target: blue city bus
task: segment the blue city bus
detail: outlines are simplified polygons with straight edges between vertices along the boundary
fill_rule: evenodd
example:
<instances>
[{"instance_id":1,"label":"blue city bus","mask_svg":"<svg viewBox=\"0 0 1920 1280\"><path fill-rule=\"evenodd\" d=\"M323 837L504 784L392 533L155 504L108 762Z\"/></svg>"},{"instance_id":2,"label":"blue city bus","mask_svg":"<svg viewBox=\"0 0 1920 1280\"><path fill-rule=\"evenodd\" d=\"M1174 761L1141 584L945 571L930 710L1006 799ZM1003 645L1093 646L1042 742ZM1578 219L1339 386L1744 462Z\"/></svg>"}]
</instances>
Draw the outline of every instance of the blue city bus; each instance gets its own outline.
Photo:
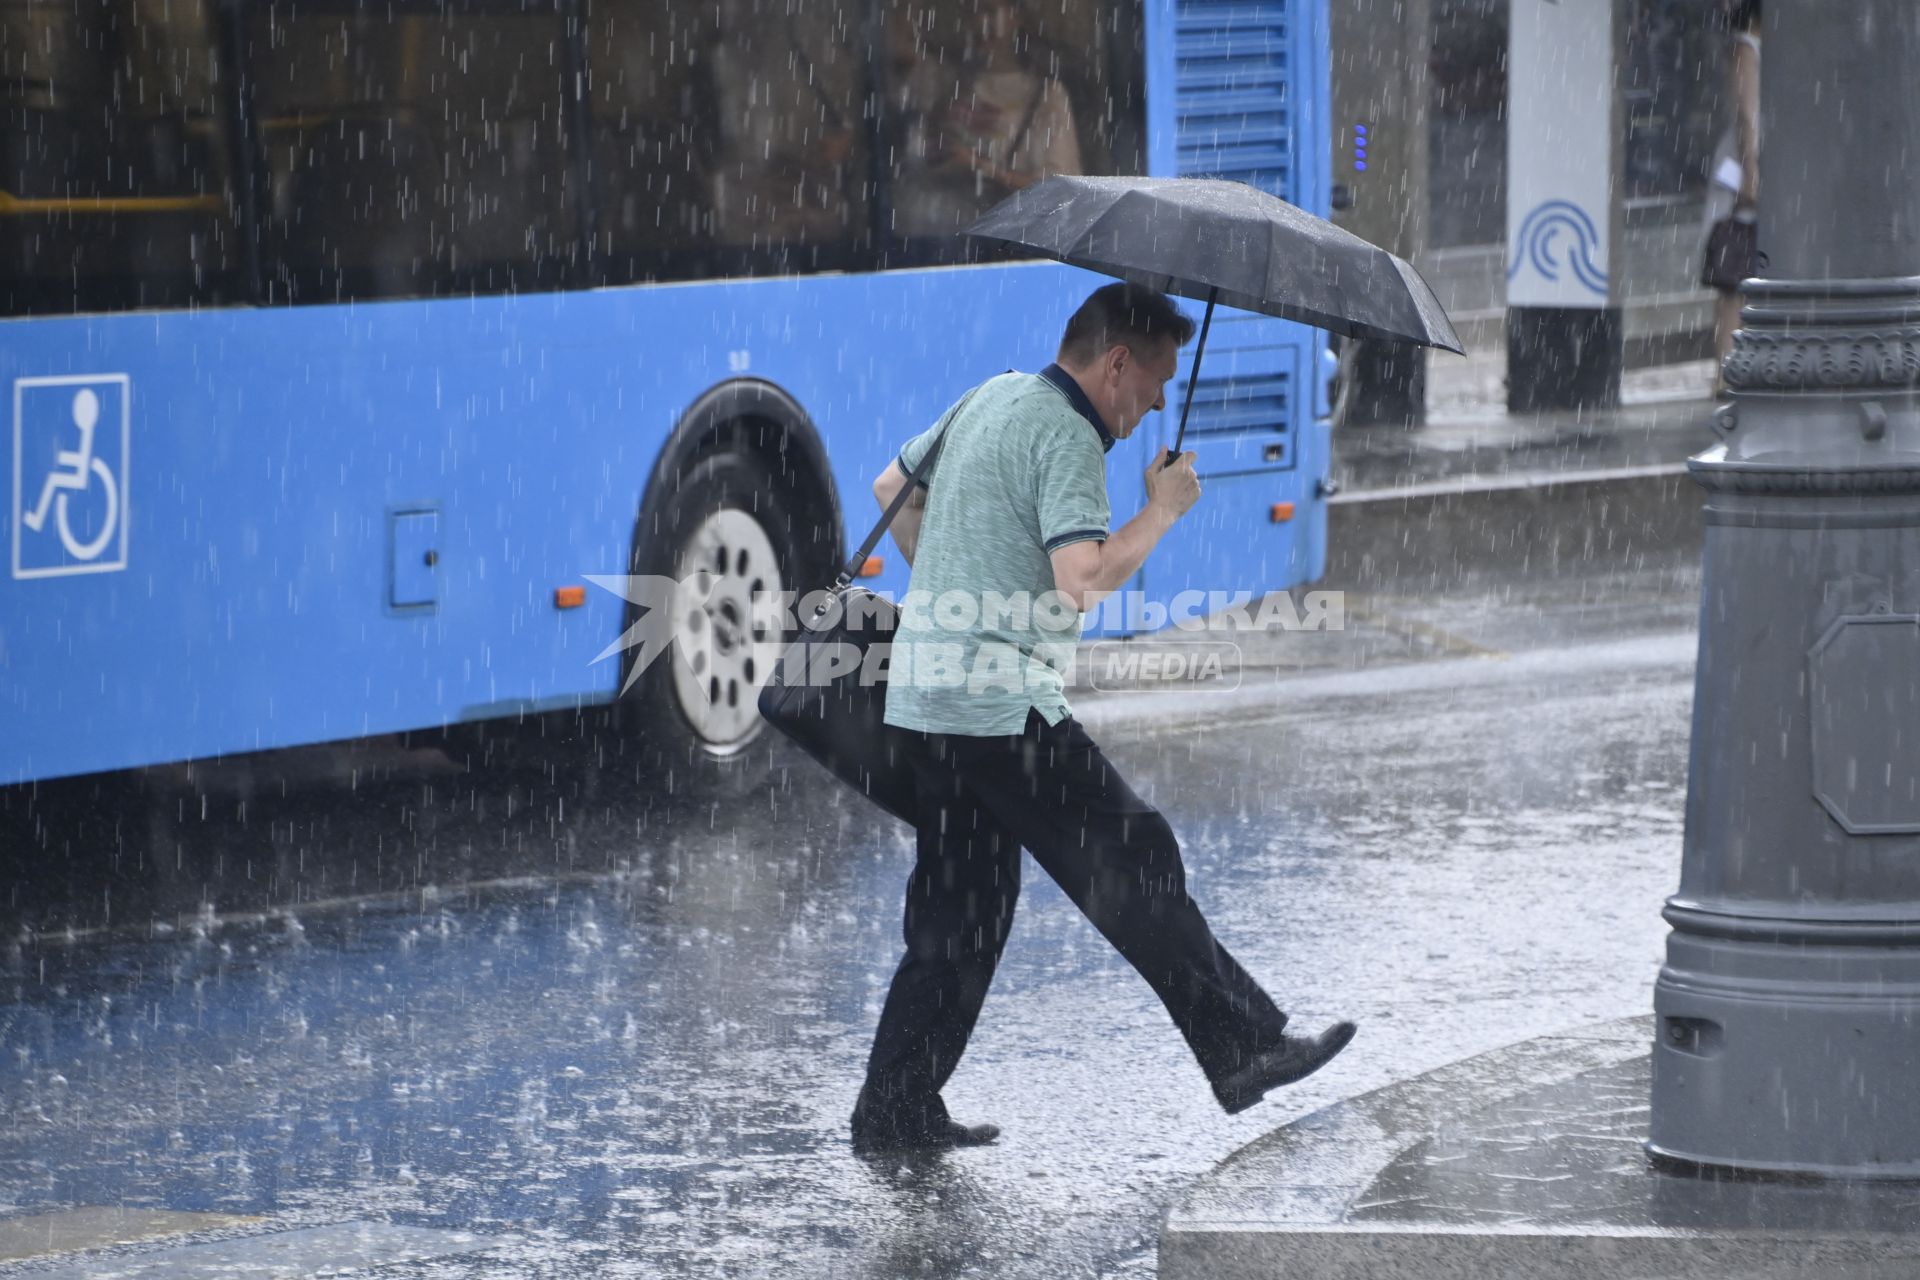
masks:
<instances>
[{"instance_id":1,"label":"blue city bus","mask_svg":"<svg viewBox=\"0 0 1920 1280\"><path fill-rule=\"evenodd\" d=\"M0 374L10 392L4 598L0 598L0 785L637 700L639 731L717 759L754 739L754 690L779 639L732 611L741 594L820 587L875 514L868 484L903 442L982 376L1044 364L1072 307L1105 279L1044 261L973 263L954 229L1043 170L1239 177L1320 214L1329 197L1325 0L388 0L107 0L83 9L1 0ZM1206 492L1134 584L1162 599L1187 588L1277 590L1323 573L1328 443L1324 335L1284 321L1218 313L1188 433ZM637 607L593 580L632 572L680 577L705 566L732 584L679 626L716 629L709 668L657 662L627 691L617 643ZM1174 434L1177 404L1110 458L1116 524L1139 506L1148 458ZM903 594L909 567L884 543L867 586Z\"/></svg>"}]
</instances>

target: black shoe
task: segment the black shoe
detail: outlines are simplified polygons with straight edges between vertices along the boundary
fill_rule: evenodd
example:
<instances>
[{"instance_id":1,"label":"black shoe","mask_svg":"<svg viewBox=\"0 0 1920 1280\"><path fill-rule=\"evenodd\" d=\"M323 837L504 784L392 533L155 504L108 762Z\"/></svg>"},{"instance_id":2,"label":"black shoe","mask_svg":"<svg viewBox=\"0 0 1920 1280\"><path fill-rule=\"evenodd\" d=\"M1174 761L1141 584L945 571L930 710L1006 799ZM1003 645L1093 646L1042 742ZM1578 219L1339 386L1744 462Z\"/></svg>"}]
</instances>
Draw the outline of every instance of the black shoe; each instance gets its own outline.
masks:
<instances>
[{"instance_id":1,"label":"black shoe","mask_svg":"<svg viewBox=\"0 0 1920 1280\"><path fill-rule=\"evenodd\" d=\"M855 1154L862 1155L909 1150L930 1150L987 1145L993 1143L1002 1131L993 1124L964 1125L949 1119L942 1124L923 1130L905 1130L890 1126L869 1126L856 1122L853 1127L852 1144Z\"/></svg>"},{"instance_id":2,"label":"black shoe","mask_svg":"<svg viewBox=\"0 0 1920 1280\"><path fill-rule=\"evenodd\" d=\"M1355 1023L1343 1021L1335 1024L1316 1037L1283 1036L1281 1046L1254 1055L1246 1065L1227 1075L1213 1085L1216 1098L1227 1113L1236 1114L1258 1103L1269 1090L1299 1081L1325 1065L1350 1042L1356 1031Z\"/></svg>"}]
</instances>

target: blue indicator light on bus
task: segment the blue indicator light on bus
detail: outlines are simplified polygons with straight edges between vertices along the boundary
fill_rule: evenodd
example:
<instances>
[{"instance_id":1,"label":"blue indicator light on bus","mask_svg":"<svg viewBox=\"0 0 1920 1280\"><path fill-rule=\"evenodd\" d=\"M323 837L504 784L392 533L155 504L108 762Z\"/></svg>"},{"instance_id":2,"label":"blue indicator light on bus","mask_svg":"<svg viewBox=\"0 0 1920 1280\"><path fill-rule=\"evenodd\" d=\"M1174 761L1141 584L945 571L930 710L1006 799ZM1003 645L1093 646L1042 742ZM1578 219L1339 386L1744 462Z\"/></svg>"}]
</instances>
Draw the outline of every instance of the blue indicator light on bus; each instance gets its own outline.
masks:
<instances>
[{"instance_id":1,"label":"blue indicator light on bus","mask_svg":"<svg viewBox=\"0 0 1920 1280\"><path fill-rule=\"evenodd\" d=\"M1366 162L1363 159L1356 162L1355 168L1359 171L1365 172L1368 167Z\"/></svg>"}]
</instances>

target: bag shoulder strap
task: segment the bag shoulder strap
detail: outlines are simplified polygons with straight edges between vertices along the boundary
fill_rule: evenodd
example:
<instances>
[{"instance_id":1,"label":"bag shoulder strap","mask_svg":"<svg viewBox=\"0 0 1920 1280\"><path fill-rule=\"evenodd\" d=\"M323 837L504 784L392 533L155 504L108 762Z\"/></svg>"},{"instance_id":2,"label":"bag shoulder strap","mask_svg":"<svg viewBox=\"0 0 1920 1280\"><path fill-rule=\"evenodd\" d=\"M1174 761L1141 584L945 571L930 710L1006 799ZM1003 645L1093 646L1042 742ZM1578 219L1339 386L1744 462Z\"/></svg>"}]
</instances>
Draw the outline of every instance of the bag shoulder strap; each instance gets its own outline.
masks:
<instances>
[{"instance_id":1,"label":"bag shoulder strap","mask_svg":"<svg viewBox=\"0 0 1920 1280\"><path fill-rule=\"evenodd\" d=\"M968 403L979 389L977 385L959 401L948 416L946 424L932 442L923 456L908 475L908 483L901 488L856 552L852 555L834 583L833 590L838 591L850 586L855 575L875 548L898 513L904 506L931 466L942 445Z\"/></svg>"}]
</instances>

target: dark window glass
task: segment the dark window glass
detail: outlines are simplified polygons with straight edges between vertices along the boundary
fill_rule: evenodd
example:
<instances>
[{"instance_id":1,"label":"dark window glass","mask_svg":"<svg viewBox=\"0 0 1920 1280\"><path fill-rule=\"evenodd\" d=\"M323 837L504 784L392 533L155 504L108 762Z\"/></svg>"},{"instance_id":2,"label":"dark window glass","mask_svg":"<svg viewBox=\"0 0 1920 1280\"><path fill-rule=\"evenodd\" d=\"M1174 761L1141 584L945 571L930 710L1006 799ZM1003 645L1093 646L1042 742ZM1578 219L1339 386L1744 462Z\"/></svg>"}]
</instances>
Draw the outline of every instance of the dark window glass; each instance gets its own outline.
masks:
<instances>
[{"instance_id":1,"label":"dark window glass","mask_svg":"<svg viewBox=\"0 0 1920 1280\"><path fill-rule=\"evenodd\" d=\"M787 0L710 0L706 3L661 4L656 0L589 0L586 4L600 268L603 277L621 280L857 268L870 264L874 232L872 167L862 0L822 0L798 6Z\"/></svg>"},{"instance_id":2,"label":"dark window glass","mask_svg":"<svg viewBox=\"0 0 1920 1280\"><path fill-rule=\"evenodd\" d=\"M580 283L868 268L950 259L963 249L953 233L998 199L1050 172L1129 173L1143 169L1144 87L1138 5L1085 0L622 0L254 0L224 29L205 0L0 0L0 92L9 120L0 142L0 234L8 256L0 296L14 310L258 300L273 303L560 288Z\"/></svg>"},{"instance_id":3,"label":"dark window glass","mask_svg":"<svg viewBox=\"0 0 1920 1280\"><path fill-rule=\"evenodd\" d=\"M624 280L684 274L694 255L713 244L713 221L705 156L711 125L699 96L695 64L705 51L706 33L679 12L684 7L645 0L591 0L585 7L593 169L596 192L596 253L608 275Z\"/></svg>"},{"instance_id":4,"label":"dark window glass","mask_svg":"<svg viewBox=\"0 0 1920 1280\"><path fill-rule=\"evenodd\" d=\"M1507 53L1509 0L1435 0L1432 12L1433 43L1430 56L1429 159L1431 214L1429 242L1431 248L1497 244L1505 239Z\"/></svg>"},{"instance_id":5,"label":"dark window glass","mask_svg":"<svg viewBox=\"0 0 1920 1280\"><path fill-rule=\"evenodd\" d=\"M53 312L224 301L234 295L238 257L228 178L228 142L210 7L202 0L84 0L60 5L39 0L0 0L0 167L0 306L8 313Z\"/></svg>"},{"instance_id":6,"label":"dark window glass","mask_svg":"<svg viewBox=\"0 0 1920 1280\"><path fill-rule=\"evenodd\" d=\"M621 280L847 269L951 260L965 251L954 232L1008 193L1049 173L1138 173L1144 170L1144 68L1138 5L1086 0L878 0L814 0L731 0L670 4L648 0L587 0L599 278Z\"/></svg>"},{"instance_id":7,"label":"dark window glass","mask_svg":"<svg viewBox=\"0 0 1920 1280\"><path fill-rule=\"evenodd\" d=\"M1632 0L1620 11L1626 24L1625 57L1620 76L1624 123L1624 178L1629 230L1663 221L1691 232L1712 171L1716 144L1732 121L1732 104L1725 90L1730 35L1713 19L1717 7L1697 0ZM1433 0L1429 120L1431 248L1498 245L1506 236L1508 50L1511 0ZM1699 264L1690 254L1654 269L1665 277L1662 289L1689 290Z\"/></svg>"},{"instance_id":8,"label":"dark window glass","mask_svg":"<svg viewBox=\"0 0 1920 1280\"><path fill-rule=\"evenodd\" d=\"M755 249L867 243L870 234L867 127L862 105L866 69L860 4L830 2L795 6L787 0L722 0L717 8L721 21L704 64L712 98L715 146L709 175L717 241L724 246Z\"/></svg>"},{"instance_id":9,"label":"dark window glass","mask_svg":"<svg viewBox=\"0 0 1920 1280\"><path fill-rule=\"evenodd\" d=\"M1628 17L1626 60L1622 86L1627 126L1625 165L1629 197L1641 201L1698 197L1710 175L1726 79L1725 63L1731 37L1712 19L1712 12L1693 0L1632 0ZM1725 119L1732 119L1729 95Z\"/></svg>"},{"instance_id":10,"label":"dark window glass","mask_svg":"<svg viewBox=\"0 0 1920 1280\"><path fill-rule=\"evenodd\" d=\"M953 236L999 200L1051 174L1132 174L1143 172L1144 78L1137 7L1084 0L886 0L885 134L889 158L890 233L939 257L958 246Z\"/></svg>"},{"instance_id":11,"label":"dark window glass","mask_svg":"<svg viewBox=\"0 0 1920 1280\"><path fill-rule=\"evenodd\" d=\"M566 282L579 237L569 147L566 85L572 80L565 23L556 12L407 12L397 6L331 8L278 2L253 9L248 23L256 109L264 156L263 238L268 260L267 301L324 301L353 296L421 296L556 287Z\"/></svg>"}]
</instances>

